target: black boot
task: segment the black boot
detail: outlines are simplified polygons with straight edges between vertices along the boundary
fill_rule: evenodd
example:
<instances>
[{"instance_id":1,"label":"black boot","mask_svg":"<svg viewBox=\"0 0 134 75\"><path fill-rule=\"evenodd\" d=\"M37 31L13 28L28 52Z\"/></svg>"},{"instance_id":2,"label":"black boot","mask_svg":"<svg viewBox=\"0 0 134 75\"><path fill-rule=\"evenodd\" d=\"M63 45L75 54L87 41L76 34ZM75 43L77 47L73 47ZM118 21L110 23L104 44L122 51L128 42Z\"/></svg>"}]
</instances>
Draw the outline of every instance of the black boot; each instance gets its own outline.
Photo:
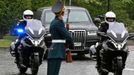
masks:
<instances>
[{"instance_id":1,"label":"black boot","mask_svg":"<svg viewBox=\"0 0 134 75\"><path fill-rule=\"evenodd\" d=\"M14 52L15 50L15 61L13 62L18 63L19 59L18 46L19 48L20 42L19 40L17 43L16 41Z\"/></svg>"}]
</instances>

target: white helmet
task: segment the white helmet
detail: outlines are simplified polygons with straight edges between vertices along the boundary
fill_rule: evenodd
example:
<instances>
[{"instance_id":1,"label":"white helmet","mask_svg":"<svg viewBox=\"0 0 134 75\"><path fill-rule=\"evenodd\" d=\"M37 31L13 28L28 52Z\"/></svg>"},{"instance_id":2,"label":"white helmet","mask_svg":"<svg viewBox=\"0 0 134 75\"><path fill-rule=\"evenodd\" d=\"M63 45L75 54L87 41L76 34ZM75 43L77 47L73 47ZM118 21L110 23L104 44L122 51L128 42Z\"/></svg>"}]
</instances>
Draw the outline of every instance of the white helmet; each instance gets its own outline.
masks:
<instances>
[{"instance_id":1,"label":"white helmet","mask_svg":"<svg viewBox=\"0 0 134 75\"><path fill-rule=\"evenodd\" d=\"M25 10L23 13L23 18L24 20L33 19L33 17L34 13L30 10Z\"/></svg>"},{"instance_id":2,"label":"white helmet","mask_svg":"<svg viewBox=\"0 0 134 75\"><path fill-rule=\"evenodd\" d=\"M115 22L116 16L114 12L110 11L106 13L105 16L105 21L108 22Z\"/></svg>"}]
</instances>

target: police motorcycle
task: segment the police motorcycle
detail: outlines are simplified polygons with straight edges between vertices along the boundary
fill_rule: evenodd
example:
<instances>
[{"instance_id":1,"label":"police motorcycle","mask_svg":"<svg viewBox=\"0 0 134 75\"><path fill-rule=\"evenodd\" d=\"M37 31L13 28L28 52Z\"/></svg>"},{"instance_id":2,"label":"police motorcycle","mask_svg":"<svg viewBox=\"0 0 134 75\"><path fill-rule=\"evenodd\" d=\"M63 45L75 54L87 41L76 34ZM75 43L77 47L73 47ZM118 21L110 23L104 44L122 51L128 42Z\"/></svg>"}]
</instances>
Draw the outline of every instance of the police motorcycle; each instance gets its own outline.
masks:
<instances>
[{"instance_id":1,"label":"police motorcycle","mask_svg":"<svg viewBox=\"0 0 134 75\"><path fill-rule=\"evenodd\" d=\"M20 72L21 73L25 73L29 67L30 69L31 67L31 71L32 75L37 75L40 64L41 66L42 61L46 46L45 45L44 40L45 30L43 26L42 25L41 21L37 20L33 20L35 19L27 21L27 26L26 24L25 30L20 28L17 29L18 34L20 35L24 35L25 36L21 39L21 43L18 47L18 54L19 58L18 61L17 59L18 63L16 63L18 68Z\"/></svg>"},{"instance_id":2,"label":"police motorcycle","mask_svg":"<svg viewBox=\"0 0 134 75\"><path fill-rule=\"evenodd\" d=\"M115 75L122 75L122 70L123 72L125 62L123 62L124 58L124 55L128 56L127 55L128 53L127 40L129 36L128 32L125 28L123 23L116 23L113 25L109 25L109 29L108 29L106 34L102 32L98 33L102 36L106 38L108 38L104 41L103 41L102 45L102 49L100 50L101 64L99 70L98 68L99 75L108 75L109 72L111 72Z\"/></svg>"}]
</instances>

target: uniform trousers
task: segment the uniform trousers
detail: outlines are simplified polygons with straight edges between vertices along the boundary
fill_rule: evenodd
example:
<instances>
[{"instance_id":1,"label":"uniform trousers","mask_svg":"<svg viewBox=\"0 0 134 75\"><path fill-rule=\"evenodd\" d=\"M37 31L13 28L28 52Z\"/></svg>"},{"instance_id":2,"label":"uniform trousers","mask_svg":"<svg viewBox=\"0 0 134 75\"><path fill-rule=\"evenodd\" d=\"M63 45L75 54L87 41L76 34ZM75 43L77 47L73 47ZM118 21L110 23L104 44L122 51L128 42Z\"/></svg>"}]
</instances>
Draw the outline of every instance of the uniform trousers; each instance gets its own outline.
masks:
<instances>
[{"instance_id":1,"label":"uniform trousers","mask_svg":"<svg viewBox=\"0 0 134 75\"><path fill-rule=\"evenodd\" d=\"M50 58L52 59L48 59L47 62L47 75L59 75L60 67L61 67L61 63L63 59L55 58Z\"/></svg>"}]
</instances>

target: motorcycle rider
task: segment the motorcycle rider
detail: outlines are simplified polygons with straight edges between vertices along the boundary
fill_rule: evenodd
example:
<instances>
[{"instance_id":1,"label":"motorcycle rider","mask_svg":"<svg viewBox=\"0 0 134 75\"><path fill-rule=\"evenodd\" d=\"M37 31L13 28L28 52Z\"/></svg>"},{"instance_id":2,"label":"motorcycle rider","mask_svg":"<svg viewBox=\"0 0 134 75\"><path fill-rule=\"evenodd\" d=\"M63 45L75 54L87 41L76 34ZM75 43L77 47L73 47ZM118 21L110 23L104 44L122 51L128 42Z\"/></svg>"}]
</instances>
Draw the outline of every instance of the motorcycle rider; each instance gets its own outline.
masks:
<instances>
[{"instance_id":1,"label":"motorcycle rider","mask_svg":"<svg viewBox=\"0 0 134 75\"><path fill-rule=\"evenodd\" d=\"M116 16L114 12L110 11L108 11L105 15L105 21L101 23L99 27L98 36L102 37L101 38L99 42L98 42L96 46L96 50L97 54L96 52L97 56L97 61L96 68L99 70L101 64L100 51L102 47L102 42L106 40L107 38L99 35L99 32L102 32L106 34L107 31L109 27L109 23L110 25L114 25L114 24L116 21ZM123 60L123 67L125 67L125 62L128 54L127 51L125 55L124 53Z\"/></svg>"},{"instance_id":2,"label":"motorcycle rider","mask_svg":"<svg viewBox=\"0 0 134 75\"><path fill-rule=\"evenodd\" d=\"M15 33L17 33L17 29L20 28L24 30L26 26L27 22L27 20L32 20L33 18L34 13L30 10L25 10L23 13L23 20L19 20L19 21L14 29L15 31ZM17 49L20 44L21 39L25 36L23 35L18 35L20 36L16 35L18 36L15 42L16 43L12 43L10 48L11 52L12 55L15 56L15 63L17 63L18 56L18 52ZM12 46L13 45L16 47L12 48Z\"/></svg>"}]
</instances>

